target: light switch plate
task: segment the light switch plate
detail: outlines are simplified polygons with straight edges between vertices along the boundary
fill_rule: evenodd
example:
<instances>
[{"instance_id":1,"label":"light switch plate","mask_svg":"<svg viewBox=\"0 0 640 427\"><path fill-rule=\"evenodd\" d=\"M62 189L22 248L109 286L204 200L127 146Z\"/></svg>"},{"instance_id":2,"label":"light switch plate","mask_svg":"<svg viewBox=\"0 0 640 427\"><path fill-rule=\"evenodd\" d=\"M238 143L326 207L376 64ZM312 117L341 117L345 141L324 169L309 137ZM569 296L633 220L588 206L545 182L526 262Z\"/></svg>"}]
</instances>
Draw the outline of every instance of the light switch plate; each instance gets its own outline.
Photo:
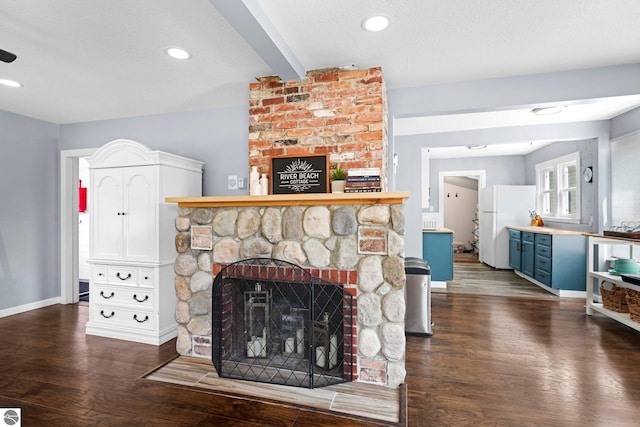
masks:
<instances>
[{"instance_id":1,"label":"light switch plate","mask_svg":"<svg viewBox=\"0 0 640 427\"><path fill-rule=\"evenodd\" d=\"M228 176L228 189L231 190L237 190L238 188L238 179L237 175L232 175Z\"/></svg>"}]
</instances>

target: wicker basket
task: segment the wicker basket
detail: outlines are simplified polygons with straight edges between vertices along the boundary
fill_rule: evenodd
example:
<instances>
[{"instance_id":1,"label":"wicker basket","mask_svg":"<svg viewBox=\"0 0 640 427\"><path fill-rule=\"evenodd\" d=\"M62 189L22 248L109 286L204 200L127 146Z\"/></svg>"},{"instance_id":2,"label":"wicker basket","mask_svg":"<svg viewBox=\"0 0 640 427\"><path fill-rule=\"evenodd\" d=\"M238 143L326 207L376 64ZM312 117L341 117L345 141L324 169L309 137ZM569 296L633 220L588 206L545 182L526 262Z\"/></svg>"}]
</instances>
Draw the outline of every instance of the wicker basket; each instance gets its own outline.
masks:
<instances>
[{"instance_id":1,"label":"wicker basket","mask_svg":"<svg viewBox=\"0 0 640 427\"><path fill-rule=\"evenodd\" d=\"M621 313L629 313L626 296L626 288L619 287L612 283L603 281L600 286L600 292L602 299L604 308ZM605 284L610 284L611 288L605 287Z\"/></svg>"},{"instance_id":2,"label":"wicker basket","mask_svg":"<svg viewBox=\"0 0 640 427\"><path fill-rule=\"evenodd\" d=\"M630 289L626 289L626 299L631 320L635 322L640 322L640 292Z\"/></svg>"}]
</instances>

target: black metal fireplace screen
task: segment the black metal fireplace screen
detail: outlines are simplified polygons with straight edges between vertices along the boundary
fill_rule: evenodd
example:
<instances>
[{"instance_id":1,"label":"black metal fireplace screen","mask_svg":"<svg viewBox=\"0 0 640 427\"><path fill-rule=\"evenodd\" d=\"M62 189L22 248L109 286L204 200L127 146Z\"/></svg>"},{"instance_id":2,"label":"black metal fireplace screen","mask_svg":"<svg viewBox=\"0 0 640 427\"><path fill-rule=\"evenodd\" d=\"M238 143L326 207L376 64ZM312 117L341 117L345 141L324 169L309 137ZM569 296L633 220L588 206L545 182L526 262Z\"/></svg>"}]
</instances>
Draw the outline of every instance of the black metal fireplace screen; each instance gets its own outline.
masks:
<instances>
[{"instance_id":1,"label":"black metal fireplace screen","mask_svg":"<svg viewBox=\"0 0 640 427\"><path fill-rule=\"evenodd\" d=\"M352 332L353 296L341 286L313 276L297 265L276 259L258 258L245 260L229 265L220 271L213 282L212 309L212 361L220 377L311 388L334 384L351 380L351 366L355 364L353 353L353 340L349 336Z\"/></svg>"}]
</instances>

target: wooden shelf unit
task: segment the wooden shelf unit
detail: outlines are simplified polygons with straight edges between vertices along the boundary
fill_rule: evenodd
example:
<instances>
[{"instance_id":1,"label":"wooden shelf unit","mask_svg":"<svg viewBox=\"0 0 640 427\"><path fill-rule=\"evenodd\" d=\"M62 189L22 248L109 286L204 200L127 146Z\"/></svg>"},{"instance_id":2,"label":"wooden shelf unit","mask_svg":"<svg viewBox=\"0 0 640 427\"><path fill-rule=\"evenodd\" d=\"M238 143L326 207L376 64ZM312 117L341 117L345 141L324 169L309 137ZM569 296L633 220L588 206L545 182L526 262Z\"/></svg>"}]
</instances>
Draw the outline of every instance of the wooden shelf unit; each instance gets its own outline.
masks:
<instances>
[{"instance_id":1,"label":"wooden shelf unit","mask_svg":"<svg viewBox=\"0 0 640 427\"><path fill-rule=\"evenodd\" d=\"M613 246L627 246L629 251L629 258L634 258L634 251L640 250L640 239L631 239L605 236L595 235L589 235L588 241L587 278L586 289L587 293L586 304L586 314L591 315L596 311L621 323L636 330L640 331L640 322L631 321L629 313L619 313L604 308L602 303L594 302L594 286L599 287L602 282L609 282L621 287L632 289L640 291L640 287L622 280L620 276L614 275L607 272L598 270L599 266L606 264L599 247L606 245Z\"/></svg>"}]
</instances>

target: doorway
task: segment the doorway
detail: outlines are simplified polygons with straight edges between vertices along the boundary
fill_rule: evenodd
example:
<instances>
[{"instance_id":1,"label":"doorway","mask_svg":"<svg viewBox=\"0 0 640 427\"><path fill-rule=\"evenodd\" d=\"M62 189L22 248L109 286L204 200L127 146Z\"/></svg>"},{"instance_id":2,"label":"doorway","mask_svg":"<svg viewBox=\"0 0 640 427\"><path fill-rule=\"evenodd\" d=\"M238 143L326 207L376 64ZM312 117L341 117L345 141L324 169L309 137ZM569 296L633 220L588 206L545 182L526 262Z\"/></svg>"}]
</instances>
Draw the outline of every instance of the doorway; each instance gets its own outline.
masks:
<instances>
[{"instance_id":1,"label":"doorway","mask_svg":"<svg viewBox=\"0 0 640 427\"><path fill-rule=\"evenodd\" d=\"M441 216L441 223L444 227L454 231L454 263L459 262L478 262L478 196L479 190L485 186L486 174L484 170L471 170L467 171L448 171L439 173L439 204Z\"/></svg>"},{"instance_id":2,"label":"doorway","mask_svg":"<svg viewBox=\"0 0 640 427\"><path fill-rule=\"evenodd\" d=\"M60 287L61 303L70 304L79 302L79 232L79 208L78 187L80 172L79 159L93 154L98 149L93 148L89 149L62 150L60 156L60 246Z\"/></svg>"}]
</instances>

